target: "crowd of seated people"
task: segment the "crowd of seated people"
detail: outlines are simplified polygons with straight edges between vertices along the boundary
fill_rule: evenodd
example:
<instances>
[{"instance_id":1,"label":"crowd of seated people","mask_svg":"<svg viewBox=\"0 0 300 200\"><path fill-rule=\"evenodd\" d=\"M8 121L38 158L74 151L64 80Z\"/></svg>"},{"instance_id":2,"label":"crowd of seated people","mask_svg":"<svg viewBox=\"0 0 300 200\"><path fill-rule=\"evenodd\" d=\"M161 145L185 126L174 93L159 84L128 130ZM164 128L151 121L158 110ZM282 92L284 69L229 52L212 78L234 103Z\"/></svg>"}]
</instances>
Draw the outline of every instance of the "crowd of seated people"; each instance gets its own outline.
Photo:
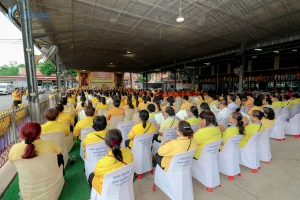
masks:
<instances>
[{"instance_id":1,"label":"crowd of seated people","mask_svg":"<svg viewBox=\"0 0 300 200\"><path fill-rule=\"evenodd\" d=\"M299 94L281 96L277 93L270 95L254 95L250 93L241 95L237 94L213 94L196 92L188 90L173 91L143 90L121 89L117 90L92 90L70 91L62 97L56 107L48 109L44 114L47 120L45 124L41 125L35 122L26 123L21 127L20 134L23 141L14 145L9 154L9 160L13 162L18 159L32 159L42 154L53 152L58 155L58 165L63 163L61 148L52 141L44 141L39 138L40 134L59 132L64 132L66 136L72 132L75 137L79 138L83 149L87 144L104 141L108 149L108 154L99 159L94 171L89 177L89 184L101 195L103 179L106 174L132 162L134 158L131 151L135 136L156 132L152 139L160 144L165 130L172 128L176 128L177 139L164 141L153 158L163 170L167 171L173 156L179 153L196 149L194 159L199 159L204 145L222 138L221 150L229 138L239 134L243 135L238 147L244 148L252 135L262 130L272 127L275 121L275 108L290 105L290 109L299 102ZM119 129L109 129L109 124L113 116L125 115L125 111L131 109L138 113L139 122L132 127L127 138L123 138ZM160 112L165 118L158 126L158 131L155 125L147 120L155 118ZM180 110L186 110L187 117L182 120L176 117L176 105L180 105ZM82 129L91 127L95 129L83 138L79 137ZM98 109L107 109L105 115L98 116ZM247 107L247 113L240 113L241 107ZM193 131L191 125L198 124L197 131ZM121 148L121 144L124 139L126 148ZM84 117L79 118L79 113L84 113ZM248 114L250 121L244 116Z\"/></svg>"}]
</instances>

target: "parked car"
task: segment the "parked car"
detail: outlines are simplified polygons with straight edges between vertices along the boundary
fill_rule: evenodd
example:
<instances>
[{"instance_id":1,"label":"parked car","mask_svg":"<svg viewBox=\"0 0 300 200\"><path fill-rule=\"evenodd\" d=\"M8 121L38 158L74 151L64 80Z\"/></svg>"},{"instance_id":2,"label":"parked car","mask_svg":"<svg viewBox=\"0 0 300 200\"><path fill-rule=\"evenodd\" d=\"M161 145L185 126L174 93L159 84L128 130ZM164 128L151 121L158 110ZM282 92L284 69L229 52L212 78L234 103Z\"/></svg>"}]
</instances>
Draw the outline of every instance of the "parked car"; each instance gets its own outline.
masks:
<instances>
[{"instance_id":1,"label":"parked car","mask_svg":"<svg viewBox=\"0 0 300 200\"><path fill-rule=\"evenodd\" d=\"M38 86L38 93L44 93L45 92L45 88L42 86Z\"/></svg>"},{"instance_id":2,"label":"parked car","mask_svg":"<svg viewBox=\"0 0 300 200\"><path fill-rule=\"evenodd\" d=\"M0 83L0 94L5 94L7 95L12 93L13 91L14 93L14 87L12 83Z\"/></svg>"}]
</instances>

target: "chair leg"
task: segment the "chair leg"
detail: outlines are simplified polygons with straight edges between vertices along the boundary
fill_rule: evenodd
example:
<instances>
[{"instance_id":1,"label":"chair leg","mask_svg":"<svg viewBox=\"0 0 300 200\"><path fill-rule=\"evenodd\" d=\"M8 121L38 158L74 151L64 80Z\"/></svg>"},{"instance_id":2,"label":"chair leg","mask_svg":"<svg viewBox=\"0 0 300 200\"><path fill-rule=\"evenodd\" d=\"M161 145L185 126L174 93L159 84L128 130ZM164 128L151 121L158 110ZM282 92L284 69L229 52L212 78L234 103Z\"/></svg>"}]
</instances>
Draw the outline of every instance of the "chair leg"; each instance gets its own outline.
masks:
<instances>
[{"instance_id":1,"label":"chair leg","mask_svg":"<svg viewBox=\"0 0 300 200\"><path fill-rule=\"evenodd\" d=\"M150 174L153 175L153 170L154 169L150 170Z\"/></svg>"},{"instance_id":2,"label":"chair leg","mask_svg":"<svg viewBox=\"0 0 300 200\"><path fill-rule=\"evenodd\" d=\"M297 139L299 138L299 135L297 135L293 136Z\"/></svg>"},{"instance_id":3,"label":"chair leg","mask_svg":"<svg viewBox=\"0 0 300 200\"><path fill-rule=\"evenodd\" d=\"M257 173L257 169L252 169L252 173Z\"/></svg>"},{"instance_id":4,"label":"chair leg","mask_svg":"<svg viewBox=\"0 0 300 200\"><path fill-rule=\"evenodd\" d=\"M155 192L156 186L155 182L153 185L152 191Z\"/></svg>"},{"instance_id":5,"label":"chair leg","mask_svg":"<svg viewBox=\"0 0 300 200\"><path fill-rule=\"evenodd\" d=\"M213 188L206 187L207 192L213 192Z\"/></svg>"},{"instance_id":6,"label":"chair leg","mask_svg":"<svg viewBox=\"0 0 300 200\"><path fill-rule=\"evenodd\" d=\"M142 174L138 174L137 177L138 179L142 179Z\"/></svg>"},{"instance_id":7,"label":"chair leg","mask_svg":"<svg viewBox=\"0 0 300 200\"><path fill-rule=\"evenodd\" d=\"M242 176L240 172L239 174L237 175L241 177Z\"/></svg>"},{"instance_id":8,"label":"chair leg","mask_svg":"<svg viewBox=\"0 0 300 200\"><path fill-rule=\"evenodd\" d=\"M234 180L234 176L228 176L228 180Z\"/></svg>"},{"instance_id":9,"label":"chair leg","mask_svg":"<svg viewBox=\"0 0 300 200\"><path fill-rule=\"evenodd\" d=\"M279 143L280 141L281 143L282 139L277 139Z\"/></svg>"},{"instance_id":10,"label":"chair leg","mask_svg":"<svg viewBox=\"0 0 300 200\"><path fill-rule=\"evenodd\" d=\"M270 164L270 160L269 162L263 162L266 164Z\"/></svg>"}]
</instances>

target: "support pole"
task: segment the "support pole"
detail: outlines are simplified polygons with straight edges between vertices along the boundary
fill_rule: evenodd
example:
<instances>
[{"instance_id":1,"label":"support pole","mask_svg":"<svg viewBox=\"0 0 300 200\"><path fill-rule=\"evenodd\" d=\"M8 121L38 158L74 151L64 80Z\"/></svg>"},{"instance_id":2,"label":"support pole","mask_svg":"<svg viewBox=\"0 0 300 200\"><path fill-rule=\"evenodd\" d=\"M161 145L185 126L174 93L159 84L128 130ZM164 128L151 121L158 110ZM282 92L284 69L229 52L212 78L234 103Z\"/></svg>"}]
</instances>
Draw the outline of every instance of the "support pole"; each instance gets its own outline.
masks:
<instances>
[{"instance_id":1,"label":"support pole","mask_svg":"<svg viewBox=\"0 0 300 200\"><path fill-rule=\"evenodd\" d=\"M22 35L24 54L26 71L26 75L28 88L28 93L29 93L28 97L30 112L30 120L33 121L41 122L39 104L39 99L37 83L36 70L34 59L34 46L32 37L32 33L31 20L28 15L27 13L30 13L30 4L29 0L26 0L22 1L18 1L19 9L20 7L21 17L21 21Z\"/></svg>"},{"instance_id":2,"label":"support pole","mask_svg":"<svg viewBox=\"0 0 300 200\"><path fill-rule=\"evenodd\" d=\"M146 69L146 89L148 89L148 71Z\"/></svg>"},{"instance_id":3,"label":"support pole","mask_svg":"<svg viewBox=\"0 0 300 200\"><path fill-rule=\"evenodd\" d=\"M130 87L132 90L132 73L130 71Z\"/></svg>"},{"instance_id":4,"label":"support pole","mask_svg":"<svg viewBox=\"0 0 300 200\"><path fill-rule=\"evenodd\" d=\"M176 90L177 86L177 63L175 59L174 64L175 75L174 82L174 90Z\"/></svg>"},{"instance_id":5,"label":"support pole","mask_svg":"<svg viewBox=\"0 0 300 200\"><path fill-rule=\"evenodd\" d=\"M217 90L216 90L218 93L219 86L218 88L219 83L219 79L218 81L219 77L219 65L217 65ZM214 66L213 65L213 67L214 67Z\"/></svg>"},{"instance_id":6,"label":"support pole","mask_svg":"<svg viewBox=\"0 0 300 200\"><path fill-rule=\"evenodd\" d=\"M238 89L239 94L242 94L243 92L243 83L244 77L245 61L245 55L246 43L242 43L241 46L241 63L240 68L241 72L239 76L239 91Z\"/></svg>"},{"instance_id":7,"label":"support pole","mask_svg":"<svg viewBox=\"0 0 300 200\"><path fill-rule=\"evenodd\" d=\"M57 91L59 99L61 98L61 94L60 87L61 87L60 83L60 79L59 66L59 61L57 52L55 56L56 66L56 75L57 87Z\"/></svg>"}]
</instances>

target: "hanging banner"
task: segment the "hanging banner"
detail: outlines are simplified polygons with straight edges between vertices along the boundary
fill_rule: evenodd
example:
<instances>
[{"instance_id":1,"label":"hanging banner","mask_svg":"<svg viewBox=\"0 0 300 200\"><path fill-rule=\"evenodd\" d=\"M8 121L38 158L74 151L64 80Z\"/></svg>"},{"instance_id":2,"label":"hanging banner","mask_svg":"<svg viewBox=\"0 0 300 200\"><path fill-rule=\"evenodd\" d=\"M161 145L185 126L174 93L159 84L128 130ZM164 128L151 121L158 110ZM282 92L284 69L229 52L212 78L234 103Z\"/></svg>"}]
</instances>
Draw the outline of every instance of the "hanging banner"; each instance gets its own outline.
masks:
<instances>
[{"instance_id":1,"label":"hanging banner","mask_svg":"<svg viewBox=\"0 0 300 200\"><path fill-rule=\"evenodd\" d=\"M90 82L93 83L113 83L115 78L114 73L108 72L92 72L94 71L90 72Z\"/></svg>"}]
</instances>

